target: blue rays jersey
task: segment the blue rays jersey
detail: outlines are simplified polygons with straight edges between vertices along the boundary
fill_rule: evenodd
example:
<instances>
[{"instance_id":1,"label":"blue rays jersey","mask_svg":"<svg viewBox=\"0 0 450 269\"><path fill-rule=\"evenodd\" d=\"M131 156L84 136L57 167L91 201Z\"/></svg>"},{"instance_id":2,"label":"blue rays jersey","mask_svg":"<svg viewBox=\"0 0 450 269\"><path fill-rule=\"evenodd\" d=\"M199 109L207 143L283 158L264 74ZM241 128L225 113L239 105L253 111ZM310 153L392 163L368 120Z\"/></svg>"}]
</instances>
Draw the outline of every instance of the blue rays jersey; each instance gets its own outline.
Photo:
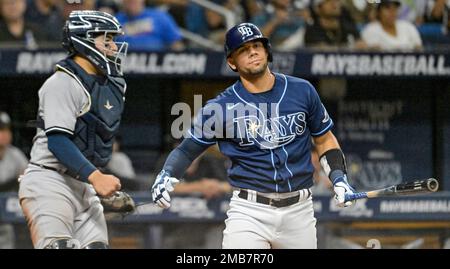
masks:
<instances>
[{"instance_id":1,"label":"blue rays jersey","mask_svg":"<svg viewBox=\"0 0 450 269\"><path fill-rule=\"evenodd\" d=\"M250 189L260 192L290 192L311 187L313 183L313 174L314 168L311 162L311 136L321 136L333 127L333 123L321 101L315 89L308 81L294 77L274 73L275 77L275 84L271 90L261 93L253 94L246 90L239 80L215 98L209 101L199 112L189 133L195 142L202 145L211 145L218 143L220 149L223 154L230 158L232 164L228 171L229 180L231 185L238 188Z\"/></svg>"}]
</instances>

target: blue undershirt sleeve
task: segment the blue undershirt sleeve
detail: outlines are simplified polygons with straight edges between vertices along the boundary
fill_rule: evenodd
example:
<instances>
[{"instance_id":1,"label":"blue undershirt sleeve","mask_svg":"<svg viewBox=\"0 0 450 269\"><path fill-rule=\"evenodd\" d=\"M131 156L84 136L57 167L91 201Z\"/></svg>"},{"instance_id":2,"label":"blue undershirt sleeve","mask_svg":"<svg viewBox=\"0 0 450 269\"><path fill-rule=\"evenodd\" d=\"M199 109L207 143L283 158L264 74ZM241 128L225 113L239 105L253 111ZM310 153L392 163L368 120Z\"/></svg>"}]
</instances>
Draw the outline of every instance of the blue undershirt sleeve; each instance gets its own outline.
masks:
<instances>
[{"instance_id":1,"label":"blue undershirt sleeve","mask_svg":"<svg viewBox=\"0 0 450 269\"><path fill-rule=\"evenodd\" d=\"M163 168L170 176L177 178L181 178L184 174L186 170L195 159L211 145L206 145L197 143L191 138L185 138L179 146L172 151L167 158Z\"/></svg>"},{"instance_id":2,"label":"blue undershirt sleeve","mask_svg":"<svg viewBox=\"0 0 450 269\"><path fill-rule=\"evenodd\" d=\"M89 175L97 169L80 151L76 146L70 139L68 134L58 133L52 132L54 133L47 134L48 140L48 148L59 161L70 171L75 174L79 175L79 180L84 182L88 182Z\"/></svg>"}]
</instances>

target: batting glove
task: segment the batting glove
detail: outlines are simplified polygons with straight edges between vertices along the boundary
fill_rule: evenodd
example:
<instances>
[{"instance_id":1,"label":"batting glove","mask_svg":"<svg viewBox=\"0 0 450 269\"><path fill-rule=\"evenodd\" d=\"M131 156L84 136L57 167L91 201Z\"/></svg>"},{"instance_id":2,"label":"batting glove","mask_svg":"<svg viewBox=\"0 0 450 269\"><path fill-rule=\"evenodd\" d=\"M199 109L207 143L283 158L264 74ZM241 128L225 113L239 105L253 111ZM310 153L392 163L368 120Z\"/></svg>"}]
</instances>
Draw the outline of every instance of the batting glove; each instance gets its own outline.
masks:
<instances>
[{"instance_id":1,"label":"batting glove","mask_svg":"<svg viewBox=\"0 0 450 269\"><path fill-rule=\"evenodd\" d=\"M162 208L166 209L170 207L171 198L170 197L169 192L172 192L174 189L174 185L180 182L179 181L179 180L175 178L170 176L166 171L162 170L158 175L153 185L151 190L153 202L155 203Z\"/></svg>"},{"instance_id":2,"label":"batting glove","mask_svg":"<svg viewBox=\"0 0 450 269\"><path fill-rule=\"evenodd\" d=\"M350 186L348 182L347 181L347 177L348 176L344 175L334 179L333 183L335 195L335 199L339 207L347 207L353 205L355 202L355 200L349 200L351 201L346 200L346 194L352 194L356 192L354 188Z\"/></svg>"}]
</instances>

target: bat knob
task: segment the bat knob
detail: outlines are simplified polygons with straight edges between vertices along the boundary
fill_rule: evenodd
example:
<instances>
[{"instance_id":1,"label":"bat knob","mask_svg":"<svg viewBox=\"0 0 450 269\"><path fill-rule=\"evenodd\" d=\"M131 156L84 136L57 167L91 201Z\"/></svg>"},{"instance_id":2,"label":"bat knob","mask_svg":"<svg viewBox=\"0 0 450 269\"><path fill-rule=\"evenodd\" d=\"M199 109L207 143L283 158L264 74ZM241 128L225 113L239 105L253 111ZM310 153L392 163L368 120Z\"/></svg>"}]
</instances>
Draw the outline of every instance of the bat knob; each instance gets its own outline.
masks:
<instances>
[{"instance_id":1,"label":"bat knob","mask_svg":"<svg viewBox=\"0 0 450 269\"><path fill-rule=\"evenodd\" d=\"M438 190L439 186L439 184L437 180L433 178L429 178L427 181L427 189L432 192L436 192Z\"/></svg>"}]
</instances>

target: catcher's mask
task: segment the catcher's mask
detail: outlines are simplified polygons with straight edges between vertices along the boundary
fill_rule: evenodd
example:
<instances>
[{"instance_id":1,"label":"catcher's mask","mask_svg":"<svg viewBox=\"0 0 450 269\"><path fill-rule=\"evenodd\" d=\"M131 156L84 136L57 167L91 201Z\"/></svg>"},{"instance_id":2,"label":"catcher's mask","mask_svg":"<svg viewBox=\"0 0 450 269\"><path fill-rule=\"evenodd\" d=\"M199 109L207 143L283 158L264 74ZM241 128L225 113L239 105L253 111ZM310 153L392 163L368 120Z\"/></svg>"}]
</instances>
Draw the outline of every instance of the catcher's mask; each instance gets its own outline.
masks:
<instances>
[{"instance_id":1,"label":"catcher's mask","mask_svg":"<svg viewBox=\"0 0 450 269\"><path fill-rule=\"evenodd\" d=\"M78 53L86 58L101 71L106 75L119 76L123 76L122 64L127 54L128 46L127 42L114 42L118 48L117 51L111 50L101 51L96 47L95 38L103 34L105 44L108 35L123 35L123 31L121 25L115 17L107 13L98 11L72 11L63 29L63 37L62 46L68 51L70 55L74 55Z\"/></svg>"}]
</instances>

